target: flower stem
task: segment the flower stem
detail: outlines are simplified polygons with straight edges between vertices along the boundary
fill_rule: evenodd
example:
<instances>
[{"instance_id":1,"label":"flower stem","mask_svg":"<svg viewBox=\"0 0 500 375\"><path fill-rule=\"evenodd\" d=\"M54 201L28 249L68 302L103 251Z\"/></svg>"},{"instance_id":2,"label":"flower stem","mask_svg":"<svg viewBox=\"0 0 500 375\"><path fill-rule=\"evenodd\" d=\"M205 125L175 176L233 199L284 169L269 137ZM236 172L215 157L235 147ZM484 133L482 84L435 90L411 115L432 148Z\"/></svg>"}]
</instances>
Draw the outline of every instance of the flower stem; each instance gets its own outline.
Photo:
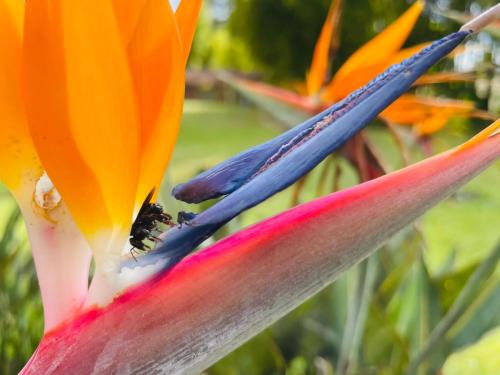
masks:
<instances>
[{"instance_id":1,"label":"flower stem","mask_svg":"<svg viewBox=\"0 0 500 375\"><path fill-rule=\"evenodd\" d=\"M42 298L44 313L45 332L49 331L61 322L68 319L81 308L86 297L88 289L88 277L91 255L88 245L69 215L64 206L58 208L55 221L53 222L35 212L30 204L22 204L21 208L30 240Z\"/></svg>"}]
</instances>

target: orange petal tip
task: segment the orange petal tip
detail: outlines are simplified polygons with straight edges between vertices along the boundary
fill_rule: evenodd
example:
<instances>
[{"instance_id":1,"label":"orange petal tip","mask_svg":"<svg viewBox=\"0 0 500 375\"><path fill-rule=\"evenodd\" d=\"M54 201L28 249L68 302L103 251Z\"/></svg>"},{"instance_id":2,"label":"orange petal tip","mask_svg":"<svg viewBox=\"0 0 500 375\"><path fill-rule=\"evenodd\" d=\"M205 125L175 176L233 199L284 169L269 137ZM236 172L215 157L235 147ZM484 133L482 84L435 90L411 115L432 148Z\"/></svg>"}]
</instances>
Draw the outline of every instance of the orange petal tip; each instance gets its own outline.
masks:
<instances>
[{"instance_id":1,"label":"orange petal tip","mask_svg":"<svg viewBox=\"0 0 500 375\"><path fill-rule=\"evenodd\" d=\"M465 149L472 147L482 142L489 137L500 133L499 129L500 127L500 119L497 120L482 131L466 142L457 148L456 152L462 151Z\"/></svg>"}]
</instances>

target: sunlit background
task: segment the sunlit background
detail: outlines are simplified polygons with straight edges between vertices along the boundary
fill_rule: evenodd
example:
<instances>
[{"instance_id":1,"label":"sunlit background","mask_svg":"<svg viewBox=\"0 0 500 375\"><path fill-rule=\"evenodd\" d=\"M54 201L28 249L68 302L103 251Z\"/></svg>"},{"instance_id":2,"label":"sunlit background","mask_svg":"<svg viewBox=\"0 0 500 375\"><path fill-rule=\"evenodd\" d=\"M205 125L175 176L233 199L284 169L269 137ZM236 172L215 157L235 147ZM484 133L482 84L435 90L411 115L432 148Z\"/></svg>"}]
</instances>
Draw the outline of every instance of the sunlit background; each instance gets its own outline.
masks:
<instances>
[{"instance_id":1,"label":"sunlit background","mask_svg":"<svg viewBox=\"0 0 500 375\"><path fill-rule=\"evenodd\" d=\"M440 204L414 225L401 232L372 257L350 271L311 300L208 370L206 374L406 374L410 363L418 374L500 374L500 292L498 267L500 232L500 166L498 162L456 194ZM244 149L269 139L311 115L298 108L252 90L240 82L257 82L304 96L304 83L318 38L330 6L331 0L205 0L189 64L183 122L178 143L165 180L161 199L169 212L202 210L205 206L190 206L176 202L169 196L170 188ZM377 119L362 135L371 154L376 155L376 163L389 172L456 145L484 127L500 113L500 26L498 22L466 42L462 51L433 68L433 72L455 72L464 78L457 81L423 85L412 90L413 94L439 101L444 98L471 101L480 115L451 113L438 131L422 134L413 126L402 126ZM31 355L43 332L42 307L28 243L22 220L6 189L0 189L0 374L16 373ZM358 183L365 178L359 164L349 159L343 150L332 155L303 180L236 219L214 236L211 241L305 201ZM332 77L350 55L397 19L412 3L404 0L345 0L332 43L328 76ZM438 0L429 1L404 46L412 46L437 39L458 29L468 16L477 14L498 1ZM416 359L425 350L429 355ZM174 7L179 0L170 0Z\"/></svg>"}]
</instances>

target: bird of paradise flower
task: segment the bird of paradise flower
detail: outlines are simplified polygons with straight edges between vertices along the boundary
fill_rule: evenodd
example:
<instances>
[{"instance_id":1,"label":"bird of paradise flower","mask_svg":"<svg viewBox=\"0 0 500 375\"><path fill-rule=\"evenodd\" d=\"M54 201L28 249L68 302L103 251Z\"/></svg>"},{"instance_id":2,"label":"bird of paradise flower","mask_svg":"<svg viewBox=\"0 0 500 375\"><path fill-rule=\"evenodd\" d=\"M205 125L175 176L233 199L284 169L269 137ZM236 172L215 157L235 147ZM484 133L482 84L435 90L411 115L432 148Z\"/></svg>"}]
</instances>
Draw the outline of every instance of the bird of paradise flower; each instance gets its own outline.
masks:
<instances>
[{"instance_id":1,"label":"bird of paradise flower","mask_svg":"<svg viewBox=\"0 0 500 375\"><path fill-rule=\"evenodd\" d=\"M182 1L175 13L166 1L59 0L1 1L0 6L1 49L0 66L6 79L0 82L0 115L2 119L0 176L18 202L27 225L43 299L46 335L22 373L125 373L140 372L197 373L332 281L339 273L368 255L373 248L499 158L498 121L463 146L404 170L291 210L232 236L186 260L179 262L216 230L236 216L294 182L355 133L412 85L427 69L491 19L484 16L393 67L347 99L270 142L245 152L202 176L175 189L175 196L192 202L226 194L225 198L191 220L187 225L169 230L158 248L135 261L129 258L127 242L132 220L148 193L158 186L175 142L183 100L184 70L201 1ZM90 290L87 284L91 253L96 267Z\"/></svg>"},{"instance_id":2,"label":"bird of paradise flower","mask_svg":"<svg viewBox=\"0 0 500 375\"><path fill-rule=\"evenodd\" d=\"M362 86L393 64L398 63L428 45L428 42L402 49L403 45L414 27L425 6L425 1L418 0L404 13L384 30L353 53L329 79L332 52L339 48L339 23L342 11L342 0L332 0L326 19L317 41L310 66L304 83L297 85L297 93L254 81L238 80L238 83L251 90L310 113L316 113L326 106L342 99L352 91ZM449 99L445 101L430 97L423 97L412 94L406 94L382 112L381 118L391 124L414 126L417 134L422 135L431 134L445 126L449 119L456 116L493 119L492 115L474 108L474 103L467 101ZM422 85L474 79L471 73L442 72L427 75L416 81L415 85ZM408 115L408 106L414 110Z\"/></svg>"}]
</instances>

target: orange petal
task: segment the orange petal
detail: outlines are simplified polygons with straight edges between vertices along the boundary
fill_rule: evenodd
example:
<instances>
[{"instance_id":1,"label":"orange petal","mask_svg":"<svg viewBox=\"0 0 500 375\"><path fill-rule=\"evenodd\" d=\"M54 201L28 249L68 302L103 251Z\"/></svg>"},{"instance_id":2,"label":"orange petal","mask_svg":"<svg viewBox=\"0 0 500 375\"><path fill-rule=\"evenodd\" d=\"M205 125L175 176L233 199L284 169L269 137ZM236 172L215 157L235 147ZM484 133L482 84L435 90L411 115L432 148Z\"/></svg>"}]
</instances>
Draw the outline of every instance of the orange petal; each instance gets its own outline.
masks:
<instances>
[{"instance_id":1,"label":"orange petal","mask_svg":"<svg viewBox=\"0 0 500 375\"><path fill-rule=\"evenodd\" d=\"M415 85L423 85L441 83L458 82L456 81L473 82L475 79L475 74L467 72L441 72L439 73L429 74L421 77L420 79L416 81Z\"/></svg>"},{"instance_id":2,"label":"orange petal","mask_svg":"<svg viewBox=\"0 0 500 375\"><path fill-rule=\"evenodd\" d=\"M138 98L141 128L140 143L140 175L136 203L140 206L146 196L154 187L157 191L175 144L180 123L184 90L184 70L185 66L181 39L174 14L167 0L147 0L137 23L134 34L128 46L128 54L134 79L136 94Z\"/></svg>"},{"instance_id":3,"label":"orange petal","mask_svg":"<svg viewBox=\"0 0 500 375\"><path fill-rule=\"evenodd\" d=\"M197 21L199 16L202 0L181 0L179 5L176 11L175 16L177 21L181 36L183 46L184 60L187 61L191 48L195 33Z\"/></svg>"},{"instance_id":4,"label":"orange petal","mask_svg":"<svg viewBox=\"0 0 500 375\"><path fill-rule=\"evenodd\" d=\"M447 106L433 108L431 115L420 122L416 124L416 130L419 135L430 135L442 129L452 117L457 116L475 117L487 120L491 120L493 115L482 111L476 111L470 108L461 107L457 105L446 107Z\"/></svg>"},{"instance_id":5,"label":"orange petal","mask_svg":"<svg viewBox=\"0 0 500 375\"><path fill-rule=\"evenodd\" d=\"M429 44L425 43L416 46L401 50L396 53L387 56L385 60L375 64L363 65L345 75L335 75L334 79L326 86L323 95L323 99L329 103L335 102L343 98L353 91L363 86L380 74L392 65L400 62L416 53Z\"/></svg>"},{"instance_id":6,"label":"orange petal","mask_svg":"<svg viewBox=\"0 0 500 375\"><path fill-rule=\"evenodd\" d=\"M424 119L420 122L416 124L416 130L419 135L429 135L434 133L440 130L445 127L448 122L453 115L452 111L448 110L437 110L430 116Z\"/></svg>"},{"instance_id":7,"label":"orange petal","mask_svg":"<svg viewBox=\"0 0 500 375\"><path fill-rule=\"evenodd\" d=\"M444 108L453 110L457 111L468 112L474 110L474 104L472 101L462 100L458 100L445 98L424 96L419 96L408 94L403 96L403 98L409 105L426 107L433 108Z\"/></svg>"},{"instance_id":8,"label":"orange petal","mask_svg":"<svg viewBox=\"0 0 500 375\"><path fill-rule=\"evenodd\" d=\"M400 50L391 55L387 61L386 66L387 68L391 65L399 63L415 54L419 52L423 49L427 47L432 44L429 42L423 42L425 43L420 43L416 45L406 48Z\"/></svg>"},{"instance_id":9,"label":"orange petal","mask_svg":"<svg viewBox=\"0 0 500 375\"><path fill-rule=\"evenodd\" d=\"M387 56L392 54L399 50L404 43L415 24L424 7L424 1L418 0L401 16L384 30L355 52L343 65L336 74L336 77L342 77L363 66L378 64L387 61Z\"/></svg>"},{"instance_id":10,"label":"orange petal","mask_svg":"<svg viewBox=\"0 0 500 375\"><path fill-rule=\"evenodd\" d=\"M31 0L26 3L24 63L26 105L30 130L44 167L68 206L76 222L86 235L92 235L103 229L116 228L121 232L129 229L131 220L138 174L138 123L131 76L119 29L110 0Z\"/></svg>"},{"instance_id":11,"label":"orange petal","mask_svg":"<svg viewBox=\"0 0 500 375\"><path fill-rule=\"evenodd\" d=\"M419 128L426 133L433 132L434 129L438 130L446 124L445 117L471 115L474 111L474 103L467 101L428 97L420 97L406 93L381 113L381 117L390 122L400 125L412 125L419 124Z\"/></svg>"},{"instance_id":12,"label":"orange petal","mask_svg":"<svg viewBox=\"0 0 500 375\"><path fill-rule=\"evenodd\" d=\"M351 92L361 87L366 84L393 64L399 63L428 46L431 43L422 43L396 52L391 55L387 55L385 60L373 64L361 65L349 73L342 75L337 73L334 78L325 88L323 95L323 99L328 102L335 102L343 98Z\"/></svg>"},{"instance_id":13,"label":"orange petal","mask_svg":"<svg viewBox=\"0 0 500 375\"><path fill-rule=\"evenodd\" d=\"M459 152L476 145L479 144L484 141L489 137L496 133L498 133L498 129L500 129L500 119L497 119L497 120L482 131L476 135L468 141L463 144L455 150Z\"/></svg>"},{"instance_id":14,"label":"orange petal","mask_svg":"<svg viewBox=\"0 0 500 375\"><path fill-rule=\"evenodd\" d=\"M393 123L401 125L411 125L424 119L431 114L431 108L418 104L418 99L415 95L407 94L402 96L381 113L381 117Z\"/></svg>"},{"instance_id":15,"label":"orange petal","mask_svg":"<svg viewBox=\"0 0 500 375\"><path fill-rule=\"evenodd\" d=\"M361 66L357 69L346 75L337 77L337 75L324 89L322 96L322 100L327 103L333 103L338 101L345 97L353 91L365 85L366 84L380 73L384 71L389 64L385 62L367 66Z\"/></svg>"},{"instance_id":16,"label":"orange petal","mask_svg":"<svg viewBox=\"0 0 500 375\"><path fill-rule=\"evenodd\" d=\"M0 128L0 178L14 193L18 192L24 182L41 175L41 167L29 134L21 97L21 72L22 50L22 40L24 16L24 2L16 0L3 0L0 4Z\"/></svg>"},{"instance_id":17,"label":"orange petal","mask_svg":"<svg viewBox=\"0 0 500 375\"><path fill-rule=\"evenodd\" d=\"M427 106L418 105L413 95L408 94L402 96L382 112L380 116L387 121L400 125L411 125L422 121L432 114L430 110Z\"/></svg>"},{"instance_id":18,"label":"orange petal","mask_svg":"<svg viewBox=\"0 0 500 375\"><path fill-rule=\"evenodd\" d=\"M112 0L116 17L121 34L125 45L128 45L133 36L142 11L147 1L148 0Z\"/></svg>"},{"instance_id":19,"label":"orange petal","mask_svg":"<svg viewBox=\"0 0 500 375\"><path fill-rule=\"evenodd\" d=\"M327 73L330 61L329 60L330 50L333 43L333 39L334 35L338 45L338 31L337 29L341 14L342 4L342 0L332 0L327 17L323 26L318 40L316 44L310 69L306 78L307 90L309 97L317 94L323 85L327 77Z\"/></svg>"}]
</instances>

